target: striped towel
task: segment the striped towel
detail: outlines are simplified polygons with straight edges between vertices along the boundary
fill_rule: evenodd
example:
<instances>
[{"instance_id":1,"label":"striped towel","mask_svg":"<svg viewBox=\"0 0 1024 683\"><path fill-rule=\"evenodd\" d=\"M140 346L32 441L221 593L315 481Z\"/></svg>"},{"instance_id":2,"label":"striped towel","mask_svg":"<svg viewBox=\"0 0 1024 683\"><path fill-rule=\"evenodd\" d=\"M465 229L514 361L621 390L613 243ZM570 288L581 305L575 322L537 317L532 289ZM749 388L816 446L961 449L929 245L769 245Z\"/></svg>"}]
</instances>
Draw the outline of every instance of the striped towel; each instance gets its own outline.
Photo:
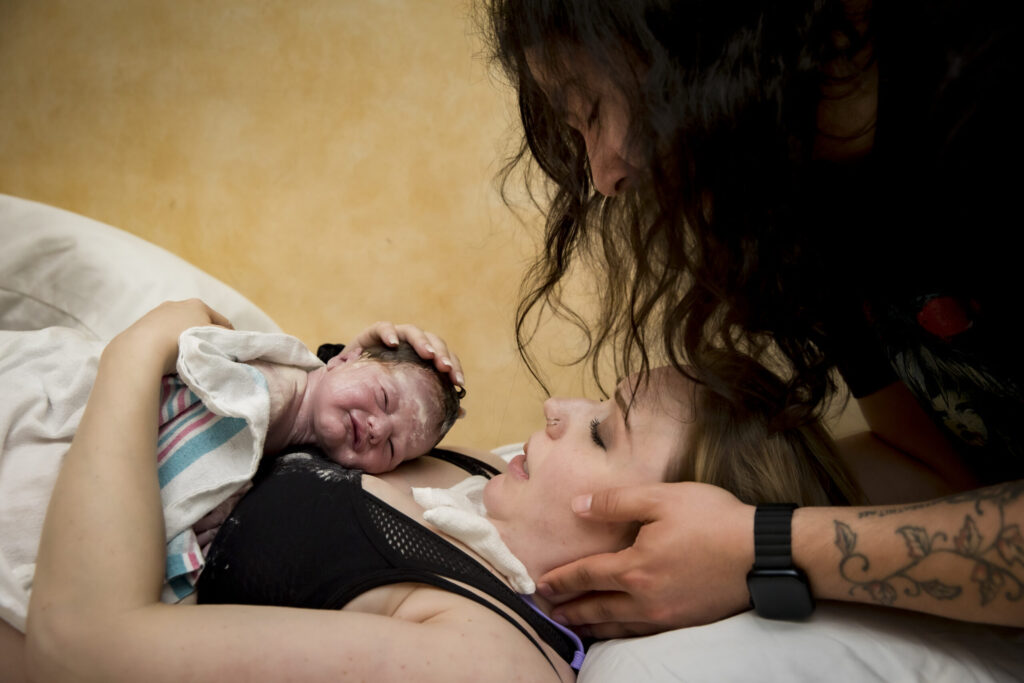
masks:
<instances>
[{"instance_id":1,"label":"striped towel","mask_svg":"<svg viewBox=\"0 0 1024 683\"><path fill-rule=\"evenodd\" d=\"M245 427L245 420L237 417L221 417L209 411L195 393L175 375L163 377L161 392L161 410L160 429L157 448L158 475L161 489L196 460L228 442ZM265 381L260 373L254 373L255 387L266 388Z\"/></svg>"},{"instance_id":2,"label":"striped towel","mask_svg":"<svg viewBox=\"0 0 1024 683\"><path fill-rule=\"evenodd\" d=\"M161 490L168 542L164 602L175 602L191 593L203 565L203 555L191 526L250 480L258 467L269 422L269 391L263 374L243 361L262 360L311 370L323 364L295 338L284 334L248 332L206 327L187 330L179 340L178 376L166 376L162 382L160 426L157 448L158 477Z\"/></svg>"},{"instance_id":3,"label":"striped towel","mask_svg":"<svg viewBox=\"0 0 1024 683\"><path fill-rule=\"evenodd\" d=\"M194 392L176 375L163 377L161 389L160 426L157 447L158 478L161 490L200 458L215 457L218 449L248 448L245 435L235 439L246 427L245 419L237 417L224 417L210 411ZM166 581L163 598L164 602L176 602L190 594L204 564L204 557L195 534L190 527L173 537L167 544ZM266 384L261 374L256 372L254 390L266 390Z\"/></svg>"}]
</instances>

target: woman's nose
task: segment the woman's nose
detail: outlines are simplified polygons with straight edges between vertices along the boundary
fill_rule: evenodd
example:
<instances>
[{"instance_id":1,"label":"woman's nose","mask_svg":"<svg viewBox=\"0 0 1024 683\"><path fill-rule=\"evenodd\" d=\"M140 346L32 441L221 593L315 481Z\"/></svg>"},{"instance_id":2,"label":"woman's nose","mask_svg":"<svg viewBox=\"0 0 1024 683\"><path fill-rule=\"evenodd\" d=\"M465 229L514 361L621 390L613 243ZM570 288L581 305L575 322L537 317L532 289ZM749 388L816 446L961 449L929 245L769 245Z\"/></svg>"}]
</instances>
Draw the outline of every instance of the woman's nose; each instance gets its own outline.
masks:
<instances>
[{"instance_id":1,"label":"woman's nose","mask_svg":"<svg viewBox=\"0 0 1024 683\"><path fill-rule=\"evenodd\" d=\"M546 421L545 431L549 438L554 439L562 438L571 424L582 423L588 422L594 412L596 402L587 399L575 398L570 399L560 398L549 398L543 403L544 414Z\"/></svg>"},{"instance_id":2,"label":"woman's nose","mask_svg":"<svg viewBox=\"0 0 1024 683\"><path fill-rule=\"evenodd\" d=\"M562 403L561 399L549 398L543 403L543 411L546 422L545 431L548 437L552 439L560 438L564 433L566 425L565 415L562 409Z\"/></svg>"},{"instance_id":3,"label":"woman's nose","mask_svg":"<svg viewBox=\"0 0 1024 683\"><path fill-rule=\"evenodd\" d=\"M619 195L629 187L634 171L633 167L624 159L614 145L604 142L595 134L588 137L587 143L588 157L594 187L602 194L609 197Z\"/></svg>"}]
</instances>

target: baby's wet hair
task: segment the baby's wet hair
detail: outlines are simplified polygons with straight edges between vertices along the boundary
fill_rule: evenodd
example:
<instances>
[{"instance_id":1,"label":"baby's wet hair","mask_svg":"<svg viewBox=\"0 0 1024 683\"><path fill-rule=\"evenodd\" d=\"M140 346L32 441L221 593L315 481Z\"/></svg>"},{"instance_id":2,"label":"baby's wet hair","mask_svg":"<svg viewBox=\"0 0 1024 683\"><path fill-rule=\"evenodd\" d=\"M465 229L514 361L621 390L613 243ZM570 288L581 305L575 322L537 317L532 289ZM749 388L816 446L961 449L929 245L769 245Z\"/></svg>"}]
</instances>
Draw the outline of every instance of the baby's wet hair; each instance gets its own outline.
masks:
<instances>
[{"instance_id":1,"label":"baby's wet hair","mask_svg":"<svg viewBox=\"0 0 1024 683\"><path fill-rule=\"evenodd\" d=\"M362 350L361 357L388 365L409 364L423 369L434 379L442 414L441 420L438 425L439 435L436 443L443 439L460 415L460 402L466 392L463 387L453 384L446 373L439 371L434 364L433 360L420 357L414 347L407 342L402 341L395 347L378 344L368 346ZM344 344L326 343L319 346L316 355L325 364L344 350Z\"/></svg>"}]
</instances>

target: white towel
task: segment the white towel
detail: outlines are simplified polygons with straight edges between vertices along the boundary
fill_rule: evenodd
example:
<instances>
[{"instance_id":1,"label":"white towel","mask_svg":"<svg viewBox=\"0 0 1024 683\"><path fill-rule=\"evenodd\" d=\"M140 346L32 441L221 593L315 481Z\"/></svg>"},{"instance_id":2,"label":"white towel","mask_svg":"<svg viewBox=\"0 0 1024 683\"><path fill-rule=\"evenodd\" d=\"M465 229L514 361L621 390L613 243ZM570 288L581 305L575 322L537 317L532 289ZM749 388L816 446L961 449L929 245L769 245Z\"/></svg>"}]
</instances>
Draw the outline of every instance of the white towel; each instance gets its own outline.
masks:
<instances>
[{"instance_id":1,"label":"white towel","mask_svg":"<svg viewBox=\"0 0 1024 683\"><path fill-rule=\"evenodd\" d=\"M254 475L261 458L269 421L269 392L261 373L244 362L256 360L295 366L308 371L324 365L297 339L286 334L230 330L214 327L198 327L184 331L179 340L178 376L216 415L245 419L246 427L225 444L226 448L204 455L161 487L168 540L188 529Z\"/></svg>"},{"instance_id":2,"label":"white towel","mask_svg":"<svg viewBox=\"0 0 1024 683\"><path fill-rule=\"evenodd\" d=\"M483 489L488 480L481 476L472 476L448 489L413 487L412 492L417 503L425 509L424 518L439 529L462 542L486 560L509 580L515 590L523 595L535 593L535 585L521 561L515 557L501 538L496 527L486 517L486 511L482 501Z\"/></svg>"},{"instance_id":3,"label":"white towel","mask_svg":"<svg viewBox=\"0 0 1024 683\"><path fill-rule=\"evenodd\" d=\"M270 401L268 388L262 373L244 362L259 360L311 370L324 364L298 340L286 334L231 330L215 327L197 327L185 331L179 339L178 377L220 421L219 426L208 423L201 429L209 433L231 436L223 440L214 436L198 438L181 447L179 452L162 459L158 468L167 537L166 580L161 600L171 603L178 601L191 593L205 561L192 526L248 482L256 472L262 455L269 422Z\"/></svg>"}]
</instances>

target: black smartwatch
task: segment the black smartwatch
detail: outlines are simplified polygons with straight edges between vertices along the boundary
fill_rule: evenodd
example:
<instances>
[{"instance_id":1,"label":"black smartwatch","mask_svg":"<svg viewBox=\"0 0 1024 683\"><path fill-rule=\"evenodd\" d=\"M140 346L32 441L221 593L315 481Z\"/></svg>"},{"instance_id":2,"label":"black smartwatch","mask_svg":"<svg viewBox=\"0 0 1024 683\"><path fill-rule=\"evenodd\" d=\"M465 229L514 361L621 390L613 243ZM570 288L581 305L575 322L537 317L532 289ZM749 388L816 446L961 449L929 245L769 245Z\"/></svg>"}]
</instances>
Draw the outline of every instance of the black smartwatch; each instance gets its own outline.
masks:
<instances>
[{"instance_id":1,"label":"black smartwatch","mask_svg":"<svg viewBox=\"0 0 1024 683\"><path fill-rule=\"evenodd\" d=\"M813 613L815 605L806 574L793 565L791 543L791 519L794 511L798 506L794 504L761 504L755 510L754 531L755 563L746 578L753 608L759 616L770 619L791 620L805 619Z\"/></svg>"}]
</instances>

